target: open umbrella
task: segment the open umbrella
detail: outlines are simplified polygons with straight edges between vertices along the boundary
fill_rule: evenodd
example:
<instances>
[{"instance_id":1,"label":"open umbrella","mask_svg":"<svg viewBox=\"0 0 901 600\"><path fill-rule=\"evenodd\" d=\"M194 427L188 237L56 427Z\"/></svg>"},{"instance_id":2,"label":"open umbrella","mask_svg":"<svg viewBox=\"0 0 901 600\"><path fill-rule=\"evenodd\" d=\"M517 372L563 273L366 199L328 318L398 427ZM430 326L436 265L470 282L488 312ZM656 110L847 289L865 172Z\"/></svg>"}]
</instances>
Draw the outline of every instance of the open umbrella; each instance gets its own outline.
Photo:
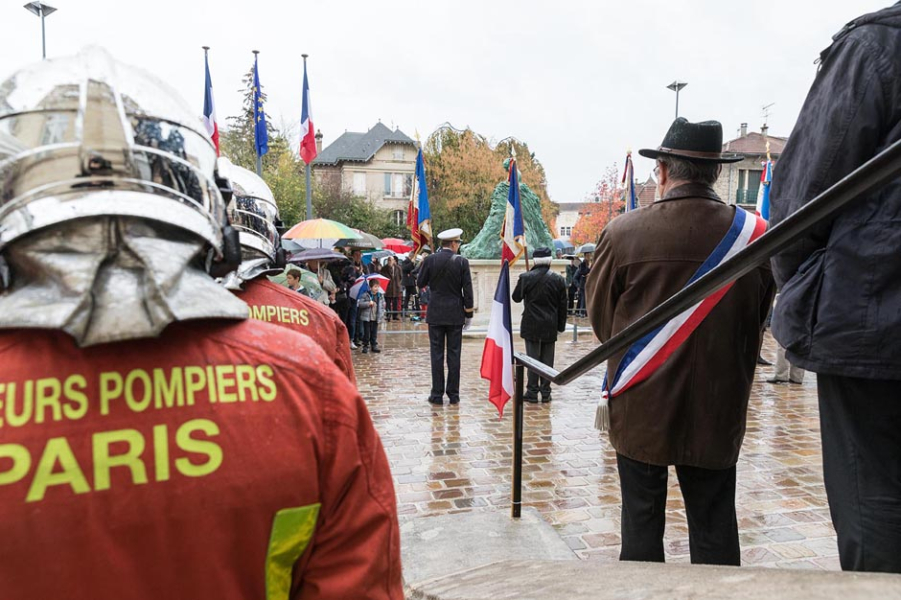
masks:
<instances>
[{"instance_id":1,"label":"open umbrella","mask_svg":"<svg viewBox=\"0 0 901 600\"><path fill-rule=\"evenodd\" d=\"M288 260L289 263L296 263L314 260L323 261L348 261L349 259L344 255L330 249L322 248L315 248L313 249L305 249L292 255Z\"/></svg>"},{"instance_id":2,"label":"open umbrella","mask_svg":"<svg viewBox=\"0 0 901 600\"><path fill-rule=\"evenodd\" d=\"M393 251L397 253L403 253L410 252L413 248L412 244L398 238L385 238L381 240L385 249Z\"/></svg>"},{"instance_id":3,"label":"open umbrella","mask_svg":"<svg viewBox=\"0 0 901 600\"><path fill-rule=\"evenodd\" d=\"M345 238L349 240L358 240L361 236L357 231L339 222L328 219L319 218L300 222L287 231L282 237L289 240L295 240L302 246L307 247L330 248L335 244L332 240Z\"/></svg>"},{"instance_id":4,"label":"open umbrella","mask_svg":"<svg viewBox=\"0 0 901 600\"><path fill-rule=\"evenodd\" d=\"M359 298L361 291L362 285L369 285L369 281L374 279L378 281L380 287L384 290L387 286L387 282L390 282L390 279L379 274L368 274L359 276L351 287L348 292L349 297L353 299Z\"/></svg>"},{"instance_id":5,"label":"open umbrella","mask_svg":"<svg viewBox=\"0 0 901 600\"><path fill-rule=\"evenodd\" d=\"M586 243L579 247L577 251L579 253L591 253L595 252L596 246L592 243Z\"/></svg>"},{"instance_id":6,"label":"open umbrella","mask_svg":"<svg viewBox=\"0 0 901 600\"><path fill-rule=\"evenodd\" d=\"M556 249L560 250L563 254L572 254L575 250L574 245L568 241L560 239L554 239L553 243Z\"/></svg>"},{"instance_id":7,"label":"open umbrella","mask_svg":"<svg viewBox=\"0 0 901 600\"><path fill-rule=\"evenodd\" d=\"M380 239L373 235L353 228L353 230L357 236L356 238L347 237L337 240L334 245L357 249L373 249L378 250L382 249L384 245Z\"/></svg>"},{"instance_id":8,"label":"open umbrella","mask_svg":"<svg viewBox=\"0 0 901 600\"><path fill-rule=\"evenodd\" d=\"M323 292L321 285L318 280L317 274L305 269L299 269L293 265L287 268L283 273L269 277L270 281L282 285L286 285L286 279L287 271L296 269L301 271L301 285L307 295L316 298Z\"/></svg>"}]
</instances>

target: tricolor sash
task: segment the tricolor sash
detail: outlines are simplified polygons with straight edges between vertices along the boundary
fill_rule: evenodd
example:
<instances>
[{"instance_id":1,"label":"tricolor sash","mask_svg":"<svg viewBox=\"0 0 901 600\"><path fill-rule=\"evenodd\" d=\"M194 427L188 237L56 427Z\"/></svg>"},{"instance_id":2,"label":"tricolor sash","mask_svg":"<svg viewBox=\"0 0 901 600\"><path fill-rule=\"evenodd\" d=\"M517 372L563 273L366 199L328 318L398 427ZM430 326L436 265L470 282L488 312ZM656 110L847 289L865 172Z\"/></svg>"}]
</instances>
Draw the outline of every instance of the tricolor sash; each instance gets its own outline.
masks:
<instances>
[{"instance_id":1,"label":"tricolor sash","mask_svg":"<svg viewBox=\"0 0 901 600\"><path fill-rule=\"evenodd\" d=\"M735 283L731 282L635 342L628 350L620 362L612 383L608 384L608 378L605 374L601 399L598 407L595 424L602 431L609 429L609 398L614 397L650 377L694 331ZM685 285L686 287L746 247L766 232L767 225L766 221L736 206L733 222L723 239Z\"/></svg>"}]
</instances>

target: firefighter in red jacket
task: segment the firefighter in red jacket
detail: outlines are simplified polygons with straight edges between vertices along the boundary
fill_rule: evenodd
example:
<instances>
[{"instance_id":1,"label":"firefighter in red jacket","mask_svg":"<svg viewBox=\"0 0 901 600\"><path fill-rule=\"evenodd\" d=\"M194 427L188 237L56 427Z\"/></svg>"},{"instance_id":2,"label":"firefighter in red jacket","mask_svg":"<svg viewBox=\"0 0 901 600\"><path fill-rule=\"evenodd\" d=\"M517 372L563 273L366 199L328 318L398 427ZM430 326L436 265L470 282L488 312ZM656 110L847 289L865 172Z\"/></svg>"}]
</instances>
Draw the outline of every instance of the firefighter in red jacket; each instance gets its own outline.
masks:
<instances>
[{"instance_id":1,"label":"firefighter in red jacket","mask_svg":"<svg viewBox=\"0 0 901 600\"><path fill-rule=\"evenodd\" d=\"M234 270L241 258L236 236L226 220L224 201L214 182L215 150L193 114L170 88L145 73L118 63L97 49L74 58L51 60L22 70L0 86L0 279L0 526L6 551L0 565L0 589L4 598L301 598L402 598L397 520L393 488L385 454L361 398L328 356L308 337L247 317L247 306L212 279Z\"/></svg>"},{"instance_id":2,"label":"firefighter in red jacket","mask_svg":"<svg viewBox=\"0 0 901 600\"><path fill-rule=\"evenodd\" d=\"M238 231L242 254L242 261L238 269L225 278L224 284L249 305L251 318L273 323L307 335L317 342L345 375L355 384L355 378L347 329L336 313L317 301L269 281L266 276L281 273L285 265L284 250L280 249L280 237L277 227L280 223L277 204L271 190L260 177L248 170L235 165L225 157L220 157L218 162L219 174L229 181L233 194L227 209L231 225Z\"/></svg>"}]
</instances>

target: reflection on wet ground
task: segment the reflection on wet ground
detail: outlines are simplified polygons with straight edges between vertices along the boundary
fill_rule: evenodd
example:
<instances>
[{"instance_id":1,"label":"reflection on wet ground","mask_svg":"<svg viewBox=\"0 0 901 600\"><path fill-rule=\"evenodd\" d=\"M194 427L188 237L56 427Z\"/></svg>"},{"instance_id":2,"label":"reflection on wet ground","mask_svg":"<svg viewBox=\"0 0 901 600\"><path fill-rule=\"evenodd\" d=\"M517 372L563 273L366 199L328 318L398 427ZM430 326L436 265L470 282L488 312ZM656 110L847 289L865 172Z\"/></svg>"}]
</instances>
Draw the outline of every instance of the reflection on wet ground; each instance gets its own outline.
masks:
<instances>
[{"instance_id":1,"label":"reflection on wet ground","mask_svg":"<svg viewBox=\"0 0 901 600\"><path fill-rule=\"evenodd\" d=\"M382 334L383 354L354 355L361 395L366 398L393 469L400 515L422 515L461 511L510 510L512 404L501 420L487 400L487 383L478 377L483 339L464 339L460 406L433 407L426 402L430 386L428 343L426 334ZM751 398L748 428L738 469L738 517L744 565L838 570L837 549L823 486L815 378L809 373L803 385L774 385L765 382L774 367L759 367ZM540 511L581 558L616 560L620 549L620 499L614 453L605 435L593 428L594 411L603 372L597 369L572 384L555 390L552 404L525 406L523 502ZM669 562L689 561L686 516L675 475L671 469L665 548ZM569 335L557 344L557 368L571 364L596 344L585 335L574 345ZM762 356L774 361L775 343L768 334ZM425 329L408 323L390 323L391 329ZM516 339L517 350L524 350L522 340Z\"/></svg>"}]
</instances>

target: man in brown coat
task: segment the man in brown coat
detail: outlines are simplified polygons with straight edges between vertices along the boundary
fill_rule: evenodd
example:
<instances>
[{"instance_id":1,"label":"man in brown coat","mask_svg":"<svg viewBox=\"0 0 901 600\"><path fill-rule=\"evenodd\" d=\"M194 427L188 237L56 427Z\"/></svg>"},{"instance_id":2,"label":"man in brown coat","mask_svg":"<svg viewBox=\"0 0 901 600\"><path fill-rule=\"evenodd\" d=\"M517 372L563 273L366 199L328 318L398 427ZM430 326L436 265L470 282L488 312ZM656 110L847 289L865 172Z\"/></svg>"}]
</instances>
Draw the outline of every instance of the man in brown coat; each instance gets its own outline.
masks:
<instances>
[{"instance_id":1,"label":"man in brown coat","mask_svg":"<svg viewBox=\"0 0 901 600\"><path fill-rule=\"evenodd\" d=\"M692 563L740 565L740 555L735 508L736 465L745 430L747 407L765 320L774 290L769 266L762 266L737 280L702 322L651 376L610 399L610 440L616 451L623 500L621 560L662 561L668 466L675 465L686 507ZM674 122L658 150L641 150L640 155L655 159L660 199L650 206L615 218L601 233L586 288L589 317L599 340L606 341L684 287L729 231L738 208L724 203L712 189L723 163L740 161L740 157L722 154L722 129L719 122L690 123L681 117ZM626 351L616 354L608 361L608 376L612 379Z\"/></svg>"}]
</instances>

